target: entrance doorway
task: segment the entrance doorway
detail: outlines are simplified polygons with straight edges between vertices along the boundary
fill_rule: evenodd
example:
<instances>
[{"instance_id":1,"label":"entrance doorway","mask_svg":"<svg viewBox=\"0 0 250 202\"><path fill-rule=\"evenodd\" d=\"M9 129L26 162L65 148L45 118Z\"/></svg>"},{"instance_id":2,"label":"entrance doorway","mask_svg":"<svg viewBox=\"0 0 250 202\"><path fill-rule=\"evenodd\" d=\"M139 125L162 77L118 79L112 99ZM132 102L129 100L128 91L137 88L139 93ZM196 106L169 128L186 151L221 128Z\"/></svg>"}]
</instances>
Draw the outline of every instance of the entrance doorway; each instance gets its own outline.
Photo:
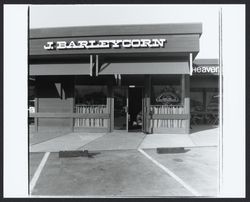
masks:
<instances>
[{"instance_id":1,"label":"entrance doorway","mask_svg":"<svg viewBox=\"0 0 250 202\"><path fill-rule=\"evenodd\" d=\"M143 105L142 107L143 88L141 87L134 87L120 86L115 88L114 89L114 130L117 130L131 132L140 132L142 131L143 123L143 109L142 111Z\"/></svg>"},{"instance_id":2,"label":"entrance doorway","mask_svg":"<svg viewBox=\"0 0 250 202\"><path fill-rule=\"evenodd\" d=\"M128 115L127 117L128 102L127 87L125 86L120 86L115 88L114 89L114 130L122 130L127 131L128 129Z\"/></svg>"},{"instance_id":3,"label":"entrance doorway","mask_svg":"<svg viewBox=\"0 0 250 202\"><path fill-rule=\"evenodd\" d=\"M129 116L128 121L128 131L131 132L141 132L142 130L143 121L142 102L142 87L134 87L134 86L128 88L128 112Z\"/></svg>"}]
</instances>

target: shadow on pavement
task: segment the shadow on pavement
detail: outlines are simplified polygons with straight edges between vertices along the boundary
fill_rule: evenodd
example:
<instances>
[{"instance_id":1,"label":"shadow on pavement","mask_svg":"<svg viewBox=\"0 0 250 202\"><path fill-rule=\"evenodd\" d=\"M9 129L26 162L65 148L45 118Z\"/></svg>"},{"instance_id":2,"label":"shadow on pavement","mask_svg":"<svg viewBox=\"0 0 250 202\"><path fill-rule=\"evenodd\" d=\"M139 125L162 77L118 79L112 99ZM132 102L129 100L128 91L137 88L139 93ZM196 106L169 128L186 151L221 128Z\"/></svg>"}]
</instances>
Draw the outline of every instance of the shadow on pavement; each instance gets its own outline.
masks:
<instances>
[{"instance_id":1,"label":"shadow on pavement","mask_svg":"<svg viewBox=\"0 0 250 202\"><path fill-rule=\"evenodd\" d=\"M191 125L190 134L203 131L214 129L219 128L219 126L217 125Z\"/></svg>"},{"instance_id":2,"label":"shadow on pavement","mask_svg":"<svg viewBox=\"0 0 250 202\"><path fill-rule=\"evenodd\" d=\"M95 158L93 157L97 155L101 153L99 152L91 152L91 153L87 150L81 151L83 150L75 150L71 151L60 151L59 154L59 158L63 158L78 157L82 157Z\"/></svg>"},{"instance_id":3,"label":"shadow on pavement","mask_svg":"<svg viewBox=\"0 0 250 202\"><path fill-rule=\"evenodd\" d=\"M174 148L157 148L156 151L158 154L169 154L167 153L171 154L180 153L185 153L189 151L190 151L190 149L186 149L183 147L179 147Z\"/></svg>"}]
</instances>

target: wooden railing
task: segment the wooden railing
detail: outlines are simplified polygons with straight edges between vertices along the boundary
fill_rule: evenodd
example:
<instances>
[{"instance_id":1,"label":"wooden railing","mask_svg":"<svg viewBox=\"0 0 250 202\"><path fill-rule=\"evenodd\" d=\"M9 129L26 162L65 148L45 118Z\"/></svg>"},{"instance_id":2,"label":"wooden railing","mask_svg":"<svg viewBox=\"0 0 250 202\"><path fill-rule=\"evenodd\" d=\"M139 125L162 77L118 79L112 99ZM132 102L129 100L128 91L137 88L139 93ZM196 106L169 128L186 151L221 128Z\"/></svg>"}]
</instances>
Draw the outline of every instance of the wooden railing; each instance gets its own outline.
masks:
<instances>
[{"instance_id":1,"label":"wooden railing","mask_svg":"<svg viewBox=\"0 0 250 202\"><path fill-rule=\"evenodd\" d=\"M209 110L211 111L192 111L191 114L191 123L192 125L196 125L200 124L200 122L203 124L207 124L218 125L219 123L219 116L218 111L213 111Z\"/></svg>"},{"instance_id":2,"label":"wooden railing","mask_svg":"<svg viewBox=\"0 0 250 202\"><path fill-rule=\"evenodd\" d=\"M93 127L98 128L107 127L108 123L108 121L106 117L102 115L104 115L108 113L107 106L105 105L83 105L77 104L79 105L75 105L75 113L78 114L92 114L92 117L86 118L75 118L74 121L74 126L77 127Z\"/></svg>"},{"instance_id":3,"label":"wooden railing","mask_svg":"<svg viewBox=\"0 0 250 202\"><path fill-rule=\"evenodd\" d=\"M184 106L182 105L151 105L150 108L151 115L150 126L152 128L181 128L185 127L184 120L185 120L189 119L189 115L184 113Z\"/></svg>"}]
</instances>

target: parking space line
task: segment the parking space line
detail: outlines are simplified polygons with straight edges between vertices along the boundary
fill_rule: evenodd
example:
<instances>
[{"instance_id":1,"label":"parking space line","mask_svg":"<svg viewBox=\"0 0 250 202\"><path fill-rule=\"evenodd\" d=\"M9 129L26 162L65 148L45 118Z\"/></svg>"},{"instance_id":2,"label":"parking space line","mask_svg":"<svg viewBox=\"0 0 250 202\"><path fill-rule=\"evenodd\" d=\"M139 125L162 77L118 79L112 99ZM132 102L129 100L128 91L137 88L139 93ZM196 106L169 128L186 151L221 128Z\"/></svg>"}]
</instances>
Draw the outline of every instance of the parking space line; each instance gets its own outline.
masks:
<instances>
[{"instance_id":1,"label":"parking space line","mask_svg":"<svg viewBox=\"0 0 250 202\"><path fill-rule=\"evenodd\" d=\"M179 183L195 196L202 196L202 195L190 186L187 184L180 178L176 175L170 170L166 167L161 164L154 159L141 149L139 149L137 150L141 153L155 164L163 170L172 177Z\"/></svg>"},{"instance_id":2,"label":"parking space line","mask_svg":"<svg viewBox=\"0 0 250 202\"><path fill-rule=\"evenodd\" d=\"M30 183L30 194L31 194L36 184L37 180L38 180L42 170L43 170L44 167L49 156L50 152L46 152L43 157L43 158L40 163L36 171L35 172L35 173Z\"/></svg>"}]
</instances>

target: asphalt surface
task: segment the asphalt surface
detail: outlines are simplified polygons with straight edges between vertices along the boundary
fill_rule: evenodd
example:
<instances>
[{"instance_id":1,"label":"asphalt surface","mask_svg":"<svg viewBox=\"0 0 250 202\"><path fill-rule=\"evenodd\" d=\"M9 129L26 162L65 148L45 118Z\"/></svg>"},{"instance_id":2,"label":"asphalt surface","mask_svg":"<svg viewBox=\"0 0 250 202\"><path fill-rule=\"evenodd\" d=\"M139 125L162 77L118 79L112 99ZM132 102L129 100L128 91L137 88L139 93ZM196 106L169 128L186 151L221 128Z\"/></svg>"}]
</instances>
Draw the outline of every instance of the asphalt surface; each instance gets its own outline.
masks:
<instances>
[{"instance_id":1,"label":"asphalt surface","mask_svg":"<svg viewBox=\"0 0 250 202\"><path fill-rule=\"evenodd\" d=\"M59 158L58 152L51 152L30 195L34 196L67 196L90 197L170 197L194 197L193 193L184 186L168 173L137 150L124 150L98 151L93 158L83 157ZM216 147L203 147L199 148L186 148L185 152L181 153L162 154L158 154L155 149L150 149L144 150L149 156L171 171L203 196L215 196L217 191L217 151ZM30 180L32 178L44 154L45 153L30 153Z\"/></svg>"},{"instance_id":2,"label":"asphalt surface","mask_svg":"<svg viewBox=\"0 0 250 202\"><path fill-rule=\"evenodd\" d=\"M35 153L30 153L29 158L29 175L30 181L34 175L34 174L36 171L44 155L44 153L42 152L39 152Z\"/></svg>"},{"instance_id":3,"label":"asphalt surface","mask_svg":"<svg viewBox=\"0 0 250 202\"><path fill-rule=\"evenodd\" d=\"M185 182L186 182L193 188L203 196L216 196L218 188L218 156L216 147L198 147L196 148L185 148L184 153L173 153L159 154L153 150L145 150L147 154L148 154L154 159L173 172Z\"/></svg>"}]
</instances>

